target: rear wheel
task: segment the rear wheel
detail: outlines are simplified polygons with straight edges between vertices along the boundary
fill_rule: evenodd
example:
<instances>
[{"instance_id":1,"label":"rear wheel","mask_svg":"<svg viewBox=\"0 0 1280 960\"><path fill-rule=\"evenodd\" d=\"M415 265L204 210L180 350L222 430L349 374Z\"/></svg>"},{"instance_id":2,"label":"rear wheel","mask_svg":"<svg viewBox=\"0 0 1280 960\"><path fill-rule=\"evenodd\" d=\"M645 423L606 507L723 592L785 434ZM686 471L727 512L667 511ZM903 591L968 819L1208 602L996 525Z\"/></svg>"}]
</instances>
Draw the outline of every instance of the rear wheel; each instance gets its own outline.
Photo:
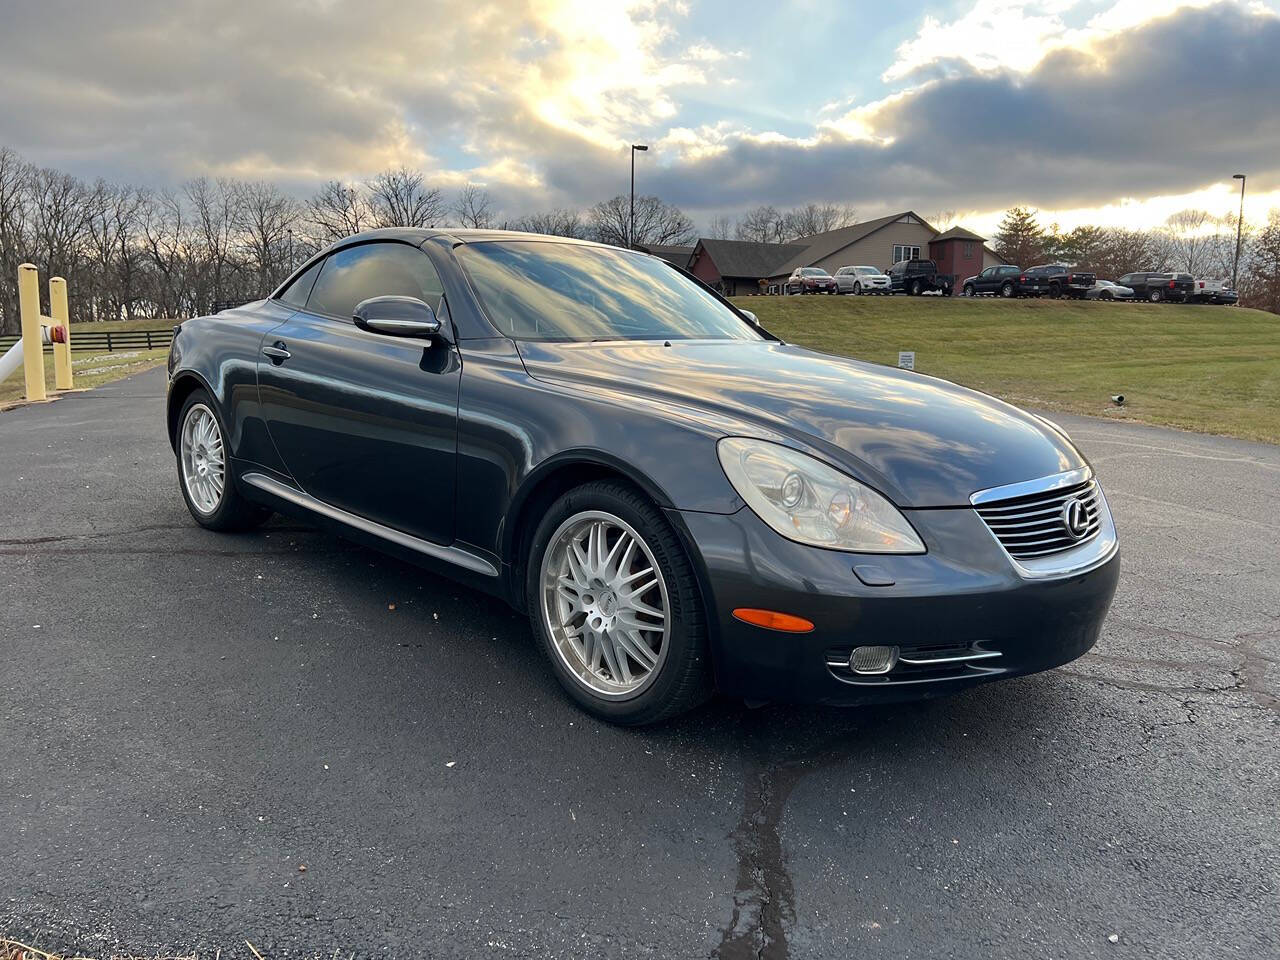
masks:
<instances>
[{"instance_id":1,"label":"rear wheel","mask_svg":"<svg viewBox=\"0 0 1280 960\"><path fill-rule=\"evenodd\" d=\"M914 280L911 285L911 294L914 296L919 296L922 292L922 283L918 280Z\"/></svg>"},{"instance_id":2,"label":"rear wheel","mask_svg":"<svg viewBox=\"0 0 1280 960\"><path fill-rule=\"evenodd\" d=\"M192 516L201 526L218 531L246 530L261 525L272 512L242 498L231 477L224 430L211 397L204 389L197 389L186 399L180 416L177 443L177 465L181 492Z\"/></svg>"},{"instance_id":3,"label":"rear wheel","mask_svg":"<svg viewBox=\"0 0 1280 960\"><path fill-rule=\"evenodd\" d=\"M617 481L597 481L567 492L544 515L533 538L527 568L526 593L533 631L538 637L561 685L580 706L607 721L627 725L654 723L690 709L708 698L712 690L704 613L689 559L662 513L640 491Z\"/></svg>"},{"instance_id":4,"label":"rear wheel","mask_svg":"<svg viewBox=\"0 0 1280 960\"><path fill-rule=\"evenodd\" d=\"M1162 301L1163 297L1163 293L1158 287L1149 291L1148 296L1148 300L1152 303L1158 303Z\"/></svg>"},{"instance_id":5,"label":"rear wheel","mask_svg":"<svg viewBox=\"0 0 1280 960\"><path fill-rule=\"evenodd\" d=\"M1014 288L1012 283L1006 282L1001 286L1000 291L1002 298L1012 298L1014 295Z\"/></svg>"}]
</instances>

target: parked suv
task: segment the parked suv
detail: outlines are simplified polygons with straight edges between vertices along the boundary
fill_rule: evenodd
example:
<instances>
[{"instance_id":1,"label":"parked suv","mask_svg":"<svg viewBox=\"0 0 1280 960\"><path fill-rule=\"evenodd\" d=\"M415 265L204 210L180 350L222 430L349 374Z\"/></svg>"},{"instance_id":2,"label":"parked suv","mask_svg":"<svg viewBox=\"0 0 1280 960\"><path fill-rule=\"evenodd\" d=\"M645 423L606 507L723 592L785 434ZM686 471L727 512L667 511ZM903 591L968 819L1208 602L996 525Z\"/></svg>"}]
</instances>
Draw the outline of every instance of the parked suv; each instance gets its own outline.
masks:
<instances>
[{"instance_id":1,"label":"parked suv","mask_svg":"<svg viewBox=\"0 0 1280 960\"><path fill-rule=\"evenodd\" d=\"M1137 272L1120 277L1116 282L1134 289L1135 299L1145 299L1153 303L1165 301L1185 302L1192 294L1195 281L1190 274L1173 273Z\"/></svg>"},{"instance_id":2,"label":"parked suv","mask_svg":"<svg viewBox=\"0 0 1280 960\"><path fill-rule=\"evenodd\" d=\"M890 278L875 266L844 266L839 268L834 275L840 293L865 294L890 294Z\"/></svg>"},{"instance_id":3,"label":"parked suv","mask_svg":"<svg viewBox=\"0 0 1280 960\"><path fill-rule=\"evenodd\" d=\"M1021 273L1015 286L1015 292L1022 296L1038 296L1045 295L1055 298L1065 296L1084 299L1096 280L1096 275L1091 272L1079 272L1061 264L1047 264L1031 267Z\"/></svg>"},{"instance_id":4,"label":"parked suv","mask_svg":"<svg viewBox=\"0 0 1280 960\"><path fill-rule=\"evenodd\" d=\"M785 283L785 294L821 293L834 294L838 292L836 281L825 269L814 267L801 267L794 270Z\"/></svg>"},{"instance_id":5,"label":"parked suv","mask_svg":"<svg viewBox=\"0 0 1280 960\"><path fill-rule=\"evenodd\" d=\"M913 296L932 291L939 292L946 296L951 296L954 279L952 275L938 274L935 262L930 259L921 259L917 258L898 262L892 265L888 272L892 293L903 292Z\"/></svg>"},{"instance_id":6,"label":"parked suv","mask_svg":"<svg viewBox=\"0 0 1280 960\"><path fill-rule=\"evenodd\" d=\"M963 283L962 290L966 296L997 295L1008 298L1015 296L1017 280L1021 273L1021 268L1015 265L1000 265L988 267L976 276L967 278Z\"/></svg>"}]
</instances>

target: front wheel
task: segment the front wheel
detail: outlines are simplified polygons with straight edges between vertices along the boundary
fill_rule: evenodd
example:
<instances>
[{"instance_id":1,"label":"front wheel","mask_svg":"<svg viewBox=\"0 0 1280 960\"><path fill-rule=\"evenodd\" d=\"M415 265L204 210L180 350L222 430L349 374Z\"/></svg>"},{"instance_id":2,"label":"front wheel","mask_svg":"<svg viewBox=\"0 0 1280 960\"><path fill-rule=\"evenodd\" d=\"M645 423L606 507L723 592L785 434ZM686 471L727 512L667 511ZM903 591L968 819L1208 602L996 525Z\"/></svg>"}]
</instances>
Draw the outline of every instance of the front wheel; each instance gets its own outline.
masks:
<instances>
[{"instance_id":1,"label":"front wheel","mask_svg":"<svg viewBox=\"0 0 1280 960\"><path fill-rule=\"evenodd\" d=\"M526 595L532 626L562 686L581 707L607 721L627 725L654 723L686 711L704 701L712 691L705 618L692 567L674 531L658 509L640 491L620 482L599 480L567 492L544 515L533 538L527 566Z\"/></svg>"},{"instance_id":2,"label":"front wheel","mask_svg":"<svg viewBox=\"0 0 1280 960\"><path fill-rule=\"evenodd\" d=\"M965 296L972 298L977 296L975 287L971 284L966 284L963 291Z\"/></svg>"},{"instance_id":3,"label":"front wheel","mask_svg":"<svg viewBox=\"0 0 1280 960\"><path fill-rule=\"evenodd\" d=\"M177 442L177 465L181 492L191 515L201 526L218 531L234 531L250 529L259 525L271 515L271 511L245 500L236 489L229 472L229 460L225 443L225 431L217 415L214 402L205 389L197 389L186 399L180 415Z\"/></svg>"},{"instance_id":4,"label":"front wheel","mask_svg":"<svg viewBox=\"0 0 1280 960\"><path fill-rule=\"evenodd\" d=\"M853 292L855 296L862 296L862 288L860 282L856 282L853 288Z\"/></svg>"}]
</instances>

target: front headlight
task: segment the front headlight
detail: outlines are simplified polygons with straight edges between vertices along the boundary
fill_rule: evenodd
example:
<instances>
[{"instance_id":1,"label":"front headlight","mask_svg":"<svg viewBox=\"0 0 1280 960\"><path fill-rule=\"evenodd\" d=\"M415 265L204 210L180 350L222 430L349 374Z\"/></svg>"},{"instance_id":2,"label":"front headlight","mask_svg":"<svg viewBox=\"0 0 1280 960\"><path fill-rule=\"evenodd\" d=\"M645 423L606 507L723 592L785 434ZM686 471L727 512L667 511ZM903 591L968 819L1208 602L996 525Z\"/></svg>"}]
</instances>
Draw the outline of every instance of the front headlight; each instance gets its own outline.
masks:
<instances>
[{"instance_id":1,"label":"front headlight","mask_svg":"<svg viewBox=\"0 0 1280 960\"><path fill-rule=\"evenodd\" d=\"M904 516L884 496L804 453L766 441L732 437L720 440L717 449L721 465L736 491L763 521L785 538L809 545L860 553L925 553L925 546Z\"/></svg>"}]
</instances>

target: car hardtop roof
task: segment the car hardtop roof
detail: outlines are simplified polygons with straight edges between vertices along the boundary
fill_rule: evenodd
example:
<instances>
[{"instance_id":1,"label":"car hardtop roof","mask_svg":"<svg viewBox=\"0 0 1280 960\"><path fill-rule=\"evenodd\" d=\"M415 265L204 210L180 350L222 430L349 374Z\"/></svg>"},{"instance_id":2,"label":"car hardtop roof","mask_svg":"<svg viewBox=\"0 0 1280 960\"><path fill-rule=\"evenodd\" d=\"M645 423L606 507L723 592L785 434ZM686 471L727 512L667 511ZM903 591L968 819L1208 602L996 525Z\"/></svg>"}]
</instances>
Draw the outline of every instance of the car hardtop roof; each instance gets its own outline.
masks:
<instances>
[{"instance_id":1,"label":"car hardtop roof","mask_svg":"<svg viewBox=\"0 0 1280 960\"><path fill-rule=\"evenodd\" d=\"M566 237L497 229L413 227L391 227L365 231L340 239L327 248L328 252L375 240L392 240L419 245L431 239L440 238L460 244L501 240L557 242L599 248L626 249L592 241ZM641 255L650 255L640 251L632 251Z\"/></svg>"}]
</instances>

